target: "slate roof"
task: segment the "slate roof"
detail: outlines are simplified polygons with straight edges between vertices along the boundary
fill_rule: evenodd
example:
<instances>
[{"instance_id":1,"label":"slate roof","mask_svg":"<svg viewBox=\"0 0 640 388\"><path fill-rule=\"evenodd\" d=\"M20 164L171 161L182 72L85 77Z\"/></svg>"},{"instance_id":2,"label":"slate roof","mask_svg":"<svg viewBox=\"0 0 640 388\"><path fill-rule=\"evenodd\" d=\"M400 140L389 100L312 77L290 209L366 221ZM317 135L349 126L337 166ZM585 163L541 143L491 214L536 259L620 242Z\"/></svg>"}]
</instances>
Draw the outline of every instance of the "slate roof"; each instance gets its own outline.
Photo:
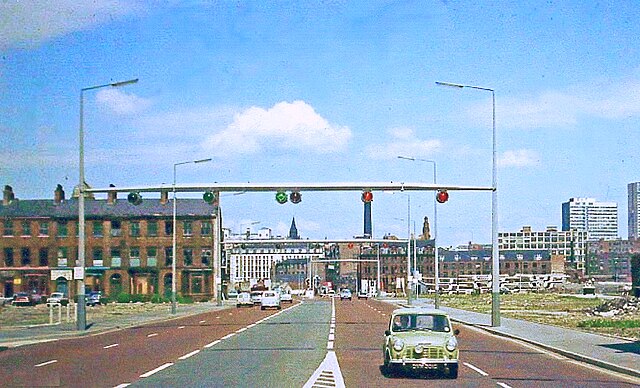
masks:
<instances>
[{"instance_id":1,"label":"slate roof","mask_svg":"<svg viewBox=\"0 0 640 388\"><path fill-rule=\"evenodd\" d=\"M125 199L119 199L113 204L108 204L106 199L86 199L85 200L85 219L147 218L156 217L160 218L173 217L173 205L170 199L166 204L161 204L159 199L144 199L140 205L133 205ZM0 205L0 218L41 218L64 219L78 219L78 202L77 197L57 203L52 200L14 200L8 205ZM176 214L178 218L189 217L210 217L216 213L216 208L200 199L177 199L177 209Z\"/></svg>"}]
</instances>

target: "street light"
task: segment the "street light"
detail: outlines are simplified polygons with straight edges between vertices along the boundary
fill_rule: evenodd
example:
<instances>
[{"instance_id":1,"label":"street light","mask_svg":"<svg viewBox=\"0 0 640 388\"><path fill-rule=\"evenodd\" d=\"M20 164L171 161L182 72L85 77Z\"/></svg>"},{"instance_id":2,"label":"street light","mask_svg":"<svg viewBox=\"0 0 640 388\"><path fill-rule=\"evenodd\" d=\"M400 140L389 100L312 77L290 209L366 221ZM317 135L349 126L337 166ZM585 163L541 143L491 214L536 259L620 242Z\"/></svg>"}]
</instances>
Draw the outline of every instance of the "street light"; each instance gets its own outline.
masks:
<instances>
[{"instance_id":1,"label":"street light","mask_svg":"<svg viewBox=\"0 0 640 388\"><path fill-rule=\"evenodd\" d=\"M173 167L173 214L172 237L172 277L171 314L176 314L177 310L176 303L176 272L177 250L176 228L177 218L176 186L176 166L181 165L195 163L202 163L212 161L211 157L206 159L202 159L175 163Z\"/></svg>"},{"instance_id":2,"label":"street light","mask_svg":"<svg viewBox=\"0 0 640 388\"><path fill-rule=\"evenodd\" d=\"M437 245L437 205L436 196L434 195L434 238L434 252L435 270L434 274L435 280L435 288L434 307L439 309L439 257ZM398 156L399 159L432 163L433 165L433 182L435 186L437 178L436 166L436 162L432 160L410 157L402 156Z\"/></svg>"},{"instance_id":3,"label":"street light","mask_svg":"<svg viewBox=\"0 0 640 388\"><path fill-rule=\"evenodd\" d=\"M498 225L497 184L497 164L496 141L496 116L495 93L494 89L482 87L467 85L444 82L436 82L437 85L451 87L459 89L467 88L491 92L492 96L492 189L492 280L492 327L500 326L500 294L499 263L498 240L497 223Z\"/></svg>"},{"instance_id":4,"label":"street light","mask_svg":"<svg viewBox=\"0 0 640 388\"><path fill-rule=\"evenodd\" d=\"M87 87L80 90L80 106L79 129L79 167L78 206L78 216L79 220L78 227L78 266L74 272L74 277L77 281L78 307L76 313L76 318L77 330L86 330L85 287L84 279L85 275L85 202L84 194L85 186L84 155L84 92L91 90L108 87L117 87L138 83L138 78L130 80Z\"/></svg>"}]
</instances>

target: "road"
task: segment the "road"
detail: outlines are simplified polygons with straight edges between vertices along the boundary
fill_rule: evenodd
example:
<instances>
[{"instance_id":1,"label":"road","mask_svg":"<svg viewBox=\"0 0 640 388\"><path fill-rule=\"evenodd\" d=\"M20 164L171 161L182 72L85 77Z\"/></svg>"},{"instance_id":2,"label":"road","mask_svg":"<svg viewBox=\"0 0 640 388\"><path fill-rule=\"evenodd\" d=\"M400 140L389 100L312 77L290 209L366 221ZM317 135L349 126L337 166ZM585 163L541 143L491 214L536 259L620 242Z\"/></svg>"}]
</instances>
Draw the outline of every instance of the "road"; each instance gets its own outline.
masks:
<instances>
[{"instance_id":1,"label":"road","mask_svg":"<svg viewBox=\"0 0 640 388\"><path fill-rule=\"evenodd\" d=\"M322 381L354 387L424 386L523 387L555 386L570 387L637 387L630 379L599 370L512 340L497 337L467 326L460 326L461 367L459 379L452 381L433 373L416 373L388 376L381 372L383 332L394 306L375 300L336 300L320 299L285 305L282 310L262 311L258 308L234 308L97 335L13 348L0 353L4 386L66 386L75 387L157 386L301 387Z\"/></svg>"}]
</instances>

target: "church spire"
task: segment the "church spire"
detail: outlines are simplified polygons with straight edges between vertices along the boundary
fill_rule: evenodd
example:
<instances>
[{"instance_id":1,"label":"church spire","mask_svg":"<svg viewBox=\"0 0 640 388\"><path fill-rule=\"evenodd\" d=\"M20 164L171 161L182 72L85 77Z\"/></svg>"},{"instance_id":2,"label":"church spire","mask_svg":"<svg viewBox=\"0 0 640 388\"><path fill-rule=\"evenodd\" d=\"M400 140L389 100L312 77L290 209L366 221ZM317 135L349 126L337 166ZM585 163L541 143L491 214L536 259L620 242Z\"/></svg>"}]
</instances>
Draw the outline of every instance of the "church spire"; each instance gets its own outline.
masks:
<instances>
[{"instance_id":1,"label":"church spire","mask_svg":"<svg viewBox=\"0 0 640 388\"><path fill-rule=\"evenodd\" d=\"M288 238L289 239L300 239L297 228L295 222L295 217L293 217L289 233Z\"/></svg>"}]
</instances>

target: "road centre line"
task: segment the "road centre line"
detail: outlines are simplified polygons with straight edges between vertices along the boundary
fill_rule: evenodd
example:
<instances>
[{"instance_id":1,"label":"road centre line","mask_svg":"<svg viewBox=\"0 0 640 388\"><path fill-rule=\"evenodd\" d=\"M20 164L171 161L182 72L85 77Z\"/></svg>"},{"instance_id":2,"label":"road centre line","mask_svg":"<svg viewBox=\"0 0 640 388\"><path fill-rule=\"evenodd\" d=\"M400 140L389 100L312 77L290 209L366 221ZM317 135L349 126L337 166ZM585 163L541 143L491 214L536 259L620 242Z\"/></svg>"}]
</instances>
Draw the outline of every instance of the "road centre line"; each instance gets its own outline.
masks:
<instances>
[{"instance_id":1,"label":"road centre line","mask_svg":"<svg viewBox=\"0 0 640 388\"><path fill-rule=\"evenodd\" d=\"M173 365L175 365L172 363L166 363L159 367L143 374L139 376L142 378L145 378L150 376Z\"/></svg>"},{"instance_id":2,"label":"road centre line","mask_svg":"<svg viewBox=\"0 0 640 388\"><path fill-rule=\"evenodd\" d=\"M501 382L497 382L497 385L502 387L505 388L512 388L512 387L506 384Z\"/></svg>"},{"instance_id":3,"label":"road centre line","mask_svg":"<svg viewBox=\"0 0 640 388\"><path fill-rule=\"evenodd\" d=\"M152 333L147 335L148 338L153 337L158 335L158 333Z\"/></svg>"},{"instance_id":4,"label":"road centre line","mask_svg":"<svg viewBox=\"0 0 640 388\"><path fill-rule=\"evenodd\" d=\"M124 388L129 386L131 384L129 383L124 383L120 384L114 387L115 388Z\"/></svg>"},{"instance_id":5,"label":"road centre line","mask_svg":"<svg viewBox=\"0 0 640 388\"><path fill-rule=\"evenodd\" d=\"M184 326L179 326L178 329L183 329L186 327Z\"/></svg>"},{"instance_id":6,"label":"road centre line","mask_svg":"<svg viewBox=\"0 0 640 388\"><path fill-rule=\"evenodd\" d=\"M223 341L219 339L217 340L216 340L204 346L204 348L209 348L214 346Z\"/></svg>"},{"instance_id":7,"label":"road centre line","mask_svg":"<svg viewBox=\"0 0 640 388\"><path fill-rule=\"evenodd\" d=\"M239 333L243 332L247 330L247 327L243 327L245 328L238 329L235 333Z\"/></svg>"},{"instance_id":8,"label":"road centre line","mask_svg":"<svg viewBox=\"0 0 640 388\"><path fill-rule=\"evenodd\" d=\"M108 345L103 347L103 349L107 349L119 346L120 345L116 343L114 344Z\"/></svg>"},{"instance_id":9,"label":"road centre line","mask_svg":"<svg viewBox=\"0 0 640 388\"><path fill-rule=\"evenodd\" d=\"M191 357L192 356L200 352L200 350L195 350L187 354L180 357L179 358L180 360L184 360Z\"/></svg>"},{"instance_id":10,"label":"road centre line","mask_svg":"<svg viewBox=\"0 0 640 388\"><path fill-rule=\"evenodd\" d=\"M471 364L465 362L464 365L475 371L483 376L488 376L488 373L487 373Z\"/></svg>"},{"instance_id":11,"label":"road centre line","mask_svg":"<svg viewBox=\"0 0 640 388\"><path fill-rule=\"evenodd\" d=\"M206 323L206 320L201 320L199 323L201 324Z\"/></svg>"},{"instance_id":12,"label":"road centre line","mask_svg":"<svg viewBox=\"0 0 640 388\"><path fill-rule=\"evenodd\" d=\"M55 363L58 361L55 359L53 360L48 361L35 365L35 367L39 367L44 366Z\"/></svg>"},{"instance_id":13,"label":"road centre line","mask_svg":"<svg viewBox=\"0 0 640 388\"><path fill-rule=\"evenodd\" d=\"M226 334L228 335L222 337L221 340L225 340L230 338L234 336L237 333L233 332L235 333Z\"/></svg>"}]
</instances>

